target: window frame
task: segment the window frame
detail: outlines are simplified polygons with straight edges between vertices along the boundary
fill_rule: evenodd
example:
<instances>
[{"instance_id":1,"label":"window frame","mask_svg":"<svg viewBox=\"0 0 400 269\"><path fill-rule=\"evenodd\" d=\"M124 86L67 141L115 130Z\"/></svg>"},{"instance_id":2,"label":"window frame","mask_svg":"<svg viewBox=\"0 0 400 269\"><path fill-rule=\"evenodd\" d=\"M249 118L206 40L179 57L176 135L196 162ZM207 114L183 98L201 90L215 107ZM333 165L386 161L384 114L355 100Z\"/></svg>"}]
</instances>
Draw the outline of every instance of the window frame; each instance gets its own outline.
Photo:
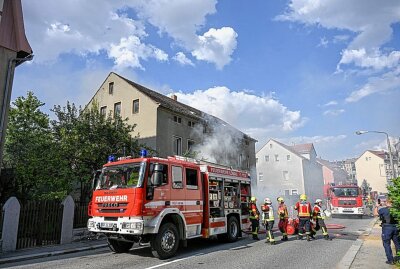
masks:
<instances>
[{"instance_id":1,"label":"window frame","mask_svg":"<svg viewBox=\"0 0 400 269\"><path fill-rule=\"evenodd\" d=\"M183 167L181 166L175 165L171 165L171 176L172 188L175 189L183 189ZM175 180L175 176L178 175L180 171L180 180L181 181ZM181 170L179 171L175 170L177 169ZM180 185L176 185L179 183L180 183ZM176 174L177 172L178 174Z\"/></svg>"},{"instance_id":2,"label":"window frame","mask_svg":"<svg viewBox=\"0 0 400 269\"><path fill-rule=\"evenodd\" d=\"M182 137L176 136L174 134L173 139L173 151L175 155L181 156L182 154ZM176 144L177 139L178 140L180 141L180 145ZM177 148L179 145L179 150ZM178 151L180 150L180 152Z\"/></svg>"},{"instance_id":3,"label":"window frame","mask_svg":"<svg viewBox=\"0 0 400 269\"><path fill-rule=\"evenodd\" d=\"M279 154L275 154L274 157L275 157L275 161L278 162L279 162Z\"/></svg>"},{"instance_id":4,"label":"window frame","mask_svg":"<svg viewBox=\"0 0 400 269\"><path fill-rule=\"evenodd\" d=\"M119 107L119 112L118 116L121 117L121 114L122 106L121 102L118 102L114 103L114 112L113 114L115 119L117 115L116 111L118 110L115 108Z\"/></svg>"},{"instance_id":5,"label":"window frame","mask_svg":"<svg viewBox=\"0 0 400 269\"><path fill-rule=\"evenodd\" d=\"M108 87L108 91L109 95L113 95L114 91L114 82L109 82Z\"/></svg>"},{"instance_id":6,"label":"window frame","mask_svg":"<svg viewBox=\"0 0 400 269\"><path fill-rule=\"evenodd\" d=\"M198 171L199 173L198 169L192 168L190 168L186 167L185 170L186 187L186 189L198 190L197 189L199 188ZM194 171L196 172L195 176L196 176L195 180L197 185L189 184L188 177L189 179L188 171ZM190 183L192 183L191 181Z\"/></svg>"},{"instance_id":7,"label":"window frame","mask_svg":"<svg viewBox=\"0 0 400 269\"><path fill-rule=\"evenodd\" d=\"M140 110L140 104L139 99L136 99L132 101L132 114L138 114ZM137 110L135 110L135 104L137 104Z\"/></svg>"},{"instance_id":8,"label":"window frame","mask_svg":"<svg viewBox=\"0 0 400 269\"><path fill-rule=\"evenodd\" d=\"M100 114L106 116L107 116L107 106L104 106L100 107Z\"/></svg>"}]
</instances>

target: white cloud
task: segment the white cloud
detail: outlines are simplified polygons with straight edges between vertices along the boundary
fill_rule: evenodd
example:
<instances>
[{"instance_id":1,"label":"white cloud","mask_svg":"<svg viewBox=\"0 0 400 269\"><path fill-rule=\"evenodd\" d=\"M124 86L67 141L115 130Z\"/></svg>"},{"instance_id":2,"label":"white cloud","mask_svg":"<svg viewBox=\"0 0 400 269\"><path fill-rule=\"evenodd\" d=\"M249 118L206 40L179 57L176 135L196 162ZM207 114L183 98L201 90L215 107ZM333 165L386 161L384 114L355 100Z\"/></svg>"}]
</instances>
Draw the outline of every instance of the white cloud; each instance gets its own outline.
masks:
<instances>
[{"instance_id":1,"label":"white cloud","mask_svg":"<svg viewBox=\"0 0 400 269\"><path fill-rule=\"evenodd\" d=\"M330 101L327 103L322 106L334 106L338 105L338 102L334 100L333 100L331 101Z\"/></svg>"},{"instance_id":2,"label":"white cloud","mask_svg":"<svg viewBox=\"0 0 400 269\"><path fill-rule=\"evenodd\" d=\"M222 119L237 128L248 134L258 140L265 138L268 134L275 133L288 133L295 130L304 125L307 119L301 116L300 111L292 111L276 100L268 96L257 96L242 91L238 92L232 91L226 87L215 87L205 90L198 90L192 93L176 93L179 101Z\"/></svg>"},{"instance_id":3,"label":"white cloud","mask_svg":"<svg viewBox=\"0 0 400 269\"><path fill-rule=\"evenodd\" d=\"M334 36L334 37L332 42L336 44L337 43L342 43L347 41L348 39L349 41L350 36L346 35L338 35Z\"/></svg>"},{"instance_id":4,"label":"white cloud","mask_svg":"<svg viewBox=\"0 0 400 269\"><path fill-rule=\"evenodd\" d=\"M237 43L236 38L237 38L237 34L232 28L228 27L224 27L220 29L216 29L212 28L202 36L199 36L199 45L196 49L192 51L192 55L199 60L204 60L208 62L215 63L217 69L221 69L227 64L231 61L231 56L233 52L236 48Z\"/></svg>"},{"instance_id":5,"label":"white cloud","mask_svg":"<svg viewBox=\"0 0 400 269\"><path fill-rule=\"evenodd\" d=\"M400 90L400 67L395 70L384 74L382 76L370 78L366 84L359 89L351 93L345 100L347 103L356 102L363 98L375 93L382 93L387 92L393 90Z\"/></svg>"},{"instance_id":6,"label":"white cloud","mask_svg":"<svg viewBox=\"0 0 400 269\"><path fill-rule=\"evenodd\" d=\"M110 49L108 53L109 57L114 59L115 66L118 68L124 68L128 67L139 68L144 69L140 63L140 59L148 59L149 57L154 58L160 61L168 61L168 55L160 49L156 48L151 45L146 45L142 43L138 37L134 36L130 36L127 38L121 38L119 44L111 44Z\"/></svg>"},{"instance_id":7,"label":"white cloud","mask_svg":"<svg viewBox=\"0 0 400 269\"><path fill-rule=\"evenodd\" d=\"M356 68L356 70L363 70L367 69L375 72L393 69L397 68L400 64L400 52L390 48L382 48L393 37L393 30L392 26L400 21L400 1L394 0L381 1L369 0L314 0L310 1L306 0L291 0L288 6L287 12L277 17L278 20L298 22L308 26L315 25L329 29L344 30L351 31L354 37L350 42L347 48L342 51L341 59L337 66L337 71L342 71L341 68ZM352 93L346 100L349 102L355 102L366 96L377 92L389 90L394 87L393 82L398 80L389 72L381 75L378 79L385 86L379 90L374 83L370 81L360 89ZM348 35L338 35L334 37L334 42L347 41ZM368 73L362 72L358 72L359 75L365 75Z\"/></svg>"},{"instance_id":8,"label":"white cloud","mask_svg":"<svg viewBox=\"0 0 400 269\"><path fill-rule=\"evenodd\" d=\"M151 44L146 44L147 33L144 25L149 22L158 29L161 37L165 33L171 37L174 43L195 56L199 60L214 63L219 69L230 62L233 51L236 47L236 34L230 27L223 27L219 29L209 29L202 35L197 34L204 27L207 15L215 14L217 0L133 0L127 1L117 0L113 1L99 0L94 3L88 0L55 2L51 0L43 0L40 6L29 0L23 3L26 32L35 53L35 62L55 62L62 53L73 53L84 56L92 54L99 54L105 51L120 68L128 67L143 68L141 61L151 57L164 61L167 57L165 52ZM132 19L129 15L134 9L138 18ZM140 50L136 51L130 50L132 45ZM153 57L148 52L152 51ZM95 13L90 11L95 9Z\"/></svg>"},{"instance_id":9,"label":"white cloud","mask_svg":"<svg viewBox=\"0 0 400 269\"><path fill-rule=\"evenodd\" d=\"M327 48L327 47L329 43L329 41L325 38L327 37L324 37L320 38L320 43L316 46L318 47L322 47Z\"/></svg>"},{"instance_id":10,"label":"white cloud","mask_svg":"<svg viewBox=\"0 0 400 269\"><path fill-rule=\"evenodd\" d=\"M332 116L337 116L345 112L345 110L343 109L339 109L337 110L327 110L323 112L323 115Z\"/></svg>"},{"instance_id":11,"label":"white cloud","mask_svg":"<svg viewBox=\"0 0 400 269\"><path fill-rule=\"evenodd\" d=\"M193 62L188 58L186 56L183 52L179 52L172 58L180 64L184 66L185 65L189 65L194 66Z\"/></svg>"}]
</instances>

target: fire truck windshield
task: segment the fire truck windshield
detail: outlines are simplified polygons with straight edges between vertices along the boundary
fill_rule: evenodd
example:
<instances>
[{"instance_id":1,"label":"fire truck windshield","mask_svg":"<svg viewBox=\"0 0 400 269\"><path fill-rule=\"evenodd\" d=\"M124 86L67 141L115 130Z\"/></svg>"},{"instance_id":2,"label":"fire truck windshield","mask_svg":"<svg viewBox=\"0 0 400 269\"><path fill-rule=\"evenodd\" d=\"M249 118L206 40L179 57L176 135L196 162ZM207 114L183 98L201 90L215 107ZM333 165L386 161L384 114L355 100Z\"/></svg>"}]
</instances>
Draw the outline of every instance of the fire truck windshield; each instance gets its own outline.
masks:
<instances>
[{"instance_id":1,"label":"fire truck windshield","mask_svg":"<svg viewBox=\"0 0 400 269\"><path fill-rule=\"evenodd\" d=\"M358 188L333 188L333 192L335 196L340 197L357 197L359 195L359 191Z\"/></svg>"},{"instance_id":2,"label":"fire truck windshield","mask_svg":"<svg viewBox=\"0 0 400 269\"><path fill-rule=\"evenodd\" d=\"M103 168L102 172L100 176L100 179L95 189L107 189L128 188L132 187L137 188L143 187L143 182L145 171L146 165L145 161L140 163L136 163L123 165L111 166Z\"/></svg>"}]
</instances>

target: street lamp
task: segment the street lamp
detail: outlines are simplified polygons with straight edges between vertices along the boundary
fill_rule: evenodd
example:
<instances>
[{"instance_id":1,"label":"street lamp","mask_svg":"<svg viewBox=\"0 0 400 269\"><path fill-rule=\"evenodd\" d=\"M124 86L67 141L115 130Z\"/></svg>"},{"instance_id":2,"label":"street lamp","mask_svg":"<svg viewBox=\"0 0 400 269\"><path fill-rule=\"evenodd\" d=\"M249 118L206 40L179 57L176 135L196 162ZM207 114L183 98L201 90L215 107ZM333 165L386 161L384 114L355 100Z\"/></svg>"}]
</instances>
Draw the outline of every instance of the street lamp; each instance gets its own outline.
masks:
<instances>
[{"instance_id":1,"label":"street lamp","mask_svg":"<svg viewBox=\"0 0 400 269\"><path fill-rule=\"evenodd\" d=\"M367 133L380 133L385 134L387 139L387 143L389 154L390 163L392 171L393 178L396 178L396 172L394 168L392 153L391 148L389 137L388 133L380 131L358 131L354 132L358 135L361 135Z\"/></svg>"}]
</instances>

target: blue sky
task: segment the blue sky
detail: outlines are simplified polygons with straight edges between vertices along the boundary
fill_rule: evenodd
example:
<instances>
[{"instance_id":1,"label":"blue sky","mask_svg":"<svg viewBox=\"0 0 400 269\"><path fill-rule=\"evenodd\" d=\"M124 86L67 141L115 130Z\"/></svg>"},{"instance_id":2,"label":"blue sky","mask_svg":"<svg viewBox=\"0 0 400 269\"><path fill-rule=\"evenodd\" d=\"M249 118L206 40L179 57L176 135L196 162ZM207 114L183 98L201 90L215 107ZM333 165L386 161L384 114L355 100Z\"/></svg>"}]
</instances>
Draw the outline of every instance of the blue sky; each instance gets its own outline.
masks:
<instances>
[{"instance_id":1,"label":"blue sky","mask_svg":"<svg viewBox=\"0 0 400 269\"><path fill-rule=\"evenodd\" d=\"M354 135L355 130L375 130L388 132L395 142L400 135L400 2L396 0L379 1L371 0L294 0L290 1L196 0L134 0L128 1L84 0L58 1L48 0L34 1L22 0L26 34L35 54L34 61L18 67L14 78L13 99L31 90L46 104L44 109L48 114L54 105L65 105L67 100L83 106L88 102L109 72L113 71L132 80L165 94L175 93L180 101L221 118L259 141L256 146L258 150L270 137L285 143L314 143L318 156L331 160L356 157L368 149L386 149L385 136L380 134Z\"/></svg>"}]
</instances>

